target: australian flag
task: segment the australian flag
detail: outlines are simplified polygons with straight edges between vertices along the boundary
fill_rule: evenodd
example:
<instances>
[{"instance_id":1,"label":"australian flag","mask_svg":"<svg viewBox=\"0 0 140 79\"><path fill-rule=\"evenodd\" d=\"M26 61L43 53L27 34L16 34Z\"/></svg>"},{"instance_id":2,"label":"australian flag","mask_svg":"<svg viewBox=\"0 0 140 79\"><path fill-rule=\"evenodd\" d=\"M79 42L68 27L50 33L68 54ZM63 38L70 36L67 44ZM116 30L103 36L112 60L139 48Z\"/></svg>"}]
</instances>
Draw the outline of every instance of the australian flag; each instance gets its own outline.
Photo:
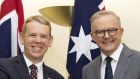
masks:
<instances>
[{"instance_id":1,"label":"australian flag","mask_svg":"<svg viewBox=\"0 0 140 79\"><path fill-rule=\"evenodd\" d=\"M72 27L70 37L68 50L67 61L67 68L68 72L70 75L71 79L81 79L82 77L82 70L83 66L87 64L100 54L99 48L98 47L92 39L90 35L91 29L90 19L93 14L98 11L101 10L105 9L104 5L103 0L75 0L74 11L73 16Z\"/></svg>"},{"instance_id":2,"label":"australian flag","mask_svg":"<svg viewBox=\"0 0 140 79\"><path fill-rule=\"evenodd\" d=\"M1 5L0 10L0 58L7 58L9 57L18 55L20 52L21 54L19 46L20 44L18 42L18 33L21 32L22 27L24 20L23 9L21 0L1 0L2 2L0 4Z\"/></svg>"}]
</instances>

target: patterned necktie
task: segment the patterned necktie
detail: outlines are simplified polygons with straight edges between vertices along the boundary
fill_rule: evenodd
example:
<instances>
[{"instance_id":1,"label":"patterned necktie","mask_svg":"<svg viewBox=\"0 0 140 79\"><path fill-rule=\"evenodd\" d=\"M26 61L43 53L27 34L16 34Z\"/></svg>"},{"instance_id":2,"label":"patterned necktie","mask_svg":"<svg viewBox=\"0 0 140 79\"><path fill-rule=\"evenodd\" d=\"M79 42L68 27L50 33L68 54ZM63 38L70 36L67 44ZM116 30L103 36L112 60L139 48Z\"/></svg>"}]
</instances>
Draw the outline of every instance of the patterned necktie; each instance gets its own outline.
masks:
<instances>
[{"instance_id":1,"label":"patterned necktie","mask_svg":"<svg viewBox=\"0 0 140 79\"><path fill-rule=\"evenodd\" d=\"M30 79L37 79L37 67L33 64L30 66L29 66L31 70L30 75Z\"/></svg>"},{"instance_id":2,"label":"patterned necktie","mask_svg":"<svg viewBox=\"0 0 140 79\"><path fill-rule=\"evenodd\" d=\"M113 79L113 76L111 64L112 58L110 57L106 57L106 62L105 75L105 79Z\"/></svg>"}]
</instances>

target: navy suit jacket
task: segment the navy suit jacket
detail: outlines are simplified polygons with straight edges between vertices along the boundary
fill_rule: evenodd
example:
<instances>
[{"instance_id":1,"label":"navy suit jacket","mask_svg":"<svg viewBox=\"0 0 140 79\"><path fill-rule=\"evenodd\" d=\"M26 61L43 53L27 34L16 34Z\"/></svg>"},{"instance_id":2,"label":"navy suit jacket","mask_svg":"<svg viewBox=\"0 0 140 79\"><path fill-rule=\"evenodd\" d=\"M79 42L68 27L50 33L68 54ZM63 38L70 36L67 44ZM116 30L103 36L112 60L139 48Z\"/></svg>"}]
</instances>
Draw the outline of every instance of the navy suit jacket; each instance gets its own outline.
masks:
<instances>
[{"instance_id":1,"label":"navy suit jacket","mask_svg":"<svg viewBox=\"0 0 140 79\"><path fill-rule=\"evenodd\" d=\"M23 57L23 55L19 55L19 56L8 58L4 58L0 59L0 79L29 79L29 74L27 66ZM53 69L49 67L44 64L43 65L43 75L44 79L64 79L58 72Z\"/></svg>"}]
</instances>

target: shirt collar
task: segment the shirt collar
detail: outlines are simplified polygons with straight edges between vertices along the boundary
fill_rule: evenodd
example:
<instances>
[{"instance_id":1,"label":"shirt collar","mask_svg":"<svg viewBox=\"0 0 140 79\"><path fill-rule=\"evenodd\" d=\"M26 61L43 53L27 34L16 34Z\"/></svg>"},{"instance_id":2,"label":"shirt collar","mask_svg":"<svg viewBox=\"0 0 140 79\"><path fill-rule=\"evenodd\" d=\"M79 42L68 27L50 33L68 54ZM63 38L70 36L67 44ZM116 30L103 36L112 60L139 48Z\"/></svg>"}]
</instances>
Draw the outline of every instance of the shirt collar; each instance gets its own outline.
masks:
<instances>
[{"instance_id":1,"label":"shirt collar","mask_svg":"<svg viewBox=\"0 0 140 79\"><path fill-rule=\"evenodd\" d=\"M23 52L23 56L27 65L28 69L29 67L29 66L33 64L25 55ZM36 65L38 70L44 69L43 68L43 61L40 62L35 64Z\"/></svg>"},{"instance_id":2,"label":"shirt collar","mask_svg":"<svg viewBox=\"0 0 140 79\"><path fill-rule=\"evenodd\" d=\"M121 52L123 48L123 44L121 43L118 48L110 57L114 59L112 60L114 60L118 62ZM108 57L101 52L102 61L104 62L106 57Z\"/></svg>"}]
</instances>

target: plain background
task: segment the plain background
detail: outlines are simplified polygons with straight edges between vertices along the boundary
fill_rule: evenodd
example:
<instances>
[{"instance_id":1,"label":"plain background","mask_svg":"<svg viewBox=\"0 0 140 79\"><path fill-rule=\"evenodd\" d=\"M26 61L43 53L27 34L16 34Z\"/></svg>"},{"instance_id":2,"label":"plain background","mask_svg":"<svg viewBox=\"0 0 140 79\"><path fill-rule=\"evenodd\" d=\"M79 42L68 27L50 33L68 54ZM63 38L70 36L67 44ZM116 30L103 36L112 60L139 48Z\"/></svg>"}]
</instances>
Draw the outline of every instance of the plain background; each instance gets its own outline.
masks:
<instances>
[{"instance_id":1,"label":"plain background","mask_svg":"<svg viewBox=\"0 0 140 79\"><path fill-rule=\"evenodd\" d=\"M120 16L122 24L123 29L124 27L123 43L124 43L131 48L135 49L140 51L140 31L140 0L104 0L104 3L107 10L111 10L115 12L116 14ZM68 43L70 31L70 27L65 26L61 26L53 23L51 21L52 29L52 34L54 37L53 45L52 46L47 52L44 58L44 60L45 64L55 69L56 70L66 78L64 79L67 79L68 75L66 68L66 61L67 53ZM22 0L23 4L25 19L30 16L35 15L41 15L39 12L39 11L41 8L57 6L73 6L74 4L74 0Z\"/></svg>"}]
</instances>

